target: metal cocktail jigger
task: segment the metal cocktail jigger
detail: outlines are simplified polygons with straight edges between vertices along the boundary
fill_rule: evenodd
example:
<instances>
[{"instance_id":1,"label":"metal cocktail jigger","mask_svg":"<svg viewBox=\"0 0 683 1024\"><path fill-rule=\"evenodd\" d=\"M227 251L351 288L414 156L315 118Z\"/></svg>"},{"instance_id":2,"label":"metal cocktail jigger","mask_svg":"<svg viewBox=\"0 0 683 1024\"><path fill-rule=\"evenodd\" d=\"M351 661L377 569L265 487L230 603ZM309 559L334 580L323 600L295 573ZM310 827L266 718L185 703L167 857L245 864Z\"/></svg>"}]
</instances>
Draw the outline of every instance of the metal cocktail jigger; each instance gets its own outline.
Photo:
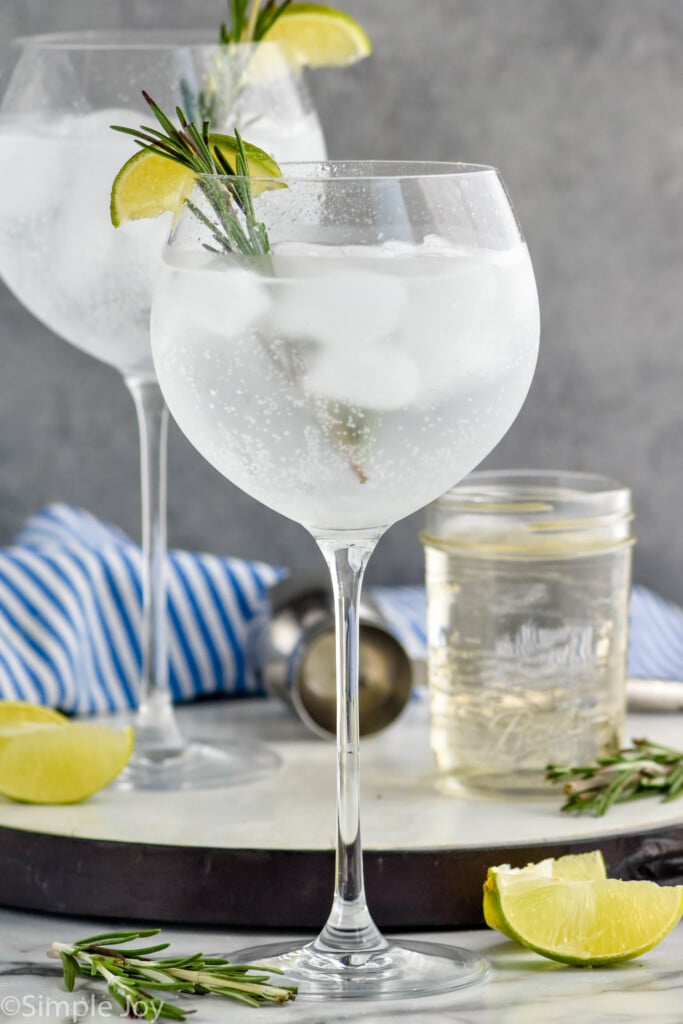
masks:
<instances>
[{"instance_id":1,"label":"metal cocktail jigger","mask_svg":"<svg viewBox=\"0 0 683 1024\"><path fill-rule=\"evenodd\" d=\"M327 739L333 738L336 730L335 634L333 597L328 583L320 576L309 574L294 574L275 584L268 592L268 613L257 623L250 645L250 654L255 672L268 693L284 699L312 731ZM359 612L360 645L359 666L359 711L361 736L378 732L394 721L403 709L410 695L413 679L411 662L405 649L386 623L370 597L362 599Z\"/></svg>"}]
</instances>

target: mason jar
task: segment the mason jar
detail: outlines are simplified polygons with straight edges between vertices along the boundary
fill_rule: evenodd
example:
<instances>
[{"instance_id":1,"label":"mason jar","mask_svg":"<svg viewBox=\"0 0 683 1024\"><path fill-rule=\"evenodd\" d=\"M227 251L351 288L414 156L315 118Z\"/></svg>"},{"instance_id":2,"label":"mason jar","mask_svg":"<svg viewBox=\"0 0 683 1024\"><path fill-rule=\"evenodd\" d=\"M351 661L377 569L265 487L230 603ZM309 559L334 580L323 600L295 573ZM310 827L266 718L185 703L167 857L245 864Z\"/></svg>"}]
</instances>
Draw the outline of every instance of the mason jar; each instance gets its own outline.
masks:
<instances>
[{"instance_id":1,"label":"mason jar","mask_svg":"<svg viewBox=\"0 0 683 1024\"><path fill-rule=\"evenodd\" d=\"M616 481L594 474L552 471L477 471L427 508L423 540L426 556L428 659L431 744L446 788L453 784L507 792L546 791L545 770L548 763L581 764L615 752L623 742L626 701L626 669L632 545L632 511L630 490Z\"/></svg>"}]
</instances>

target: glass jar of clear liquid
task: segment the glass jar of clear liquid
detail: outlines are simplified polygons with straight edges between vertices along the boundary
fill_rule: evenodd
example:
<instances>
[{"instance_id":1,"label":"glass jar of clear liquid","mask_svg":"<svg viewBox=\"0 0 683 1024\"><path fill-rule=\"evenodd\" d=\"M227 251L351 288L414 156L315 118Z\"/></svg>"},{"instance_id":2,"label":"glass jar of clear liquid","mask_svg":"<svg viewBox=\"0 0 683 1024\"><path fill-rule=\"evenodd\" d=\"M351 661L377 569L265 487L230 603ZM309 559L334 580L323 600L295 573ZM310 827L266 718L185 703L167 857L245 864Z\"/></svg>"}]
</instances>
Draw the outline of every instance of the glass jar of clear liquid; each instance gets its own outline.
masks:
<instances>
[{"instance_id":1,"label":"glass jar of clear liquid","mask_svg":"<svg viewBox=\"0 0 683 1024\"><path fill-rule=\"evenodd\" d=\"M428 668L432 745L446 789L452 785L518 793L548 790L544 775L547 763L584 763L615 751L623 740L632 537L630 489L600 475L546 471L482 471L474 473L428 508L422 540L425 546L428 617Z\"/></svg>"}]
</instances>

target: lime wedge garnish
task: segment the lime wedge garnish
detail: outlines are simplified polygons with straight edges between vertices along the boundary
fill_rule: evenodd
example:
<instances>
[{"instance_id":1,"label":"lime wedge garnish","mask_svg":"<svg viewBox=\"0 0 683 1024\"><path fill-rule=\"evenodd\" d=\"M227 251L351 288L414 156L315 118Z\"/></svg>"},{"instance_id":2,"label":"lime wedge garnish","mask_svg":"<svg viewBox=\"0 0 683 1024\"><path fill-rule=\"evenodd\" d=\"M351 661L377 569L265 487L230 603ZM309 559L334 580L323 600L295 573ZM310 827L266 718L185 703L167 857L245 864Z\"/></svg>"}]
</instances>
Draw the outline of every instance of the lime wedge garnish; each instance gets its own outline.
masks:
<instances>
[{"instance_id":1,"label":"lime wedge garnish","mask_svg":"<svg viewBox=\"0 0 683 1024\"><path fill-rule=\"evenodd\" d=\"M128 160L119 171L112 186L110 209L112 224L117 227L129 221L156 217L166 212L178 212L191 192L197 175L184 165L144 148ZM273 158L263 150L245 142L244 145L251 177L280 177L280 168ZM220 134L211 134L208 139L214 149L219 151L232 169L236 166L237 142L233 137ZM253 191L256 195L260 189L254 187Z\"/></svg>"},{"instance_id":2,"label":"lime wedge garnish","mask_svg":"<svg viewBox=\"0 0 683 1024\"><path fill-rule=\"evenodd\" d=\"M323 5L304 3L291 3L264 36L265 40L278 42L284 50L290 63L296 66L308 66L315 67L348 65L368 56L372 51L370 40L361 25L346 13Z\"/></svg>"},{"instance_id":3,"label":"lime wedge garnish","mask_svg":"<svg viewBox=\"0 0 683 1024\"><path fill-rule=\"evenodd\" d=\"M134 737L132 727L126 727L117 731L103 725L66 722L67 724L37 724L32 728L5 729L0 734L0 794L20 801L45 804L61 804L78 802L93 794L111 782L128 762L133 748Z\"/></svg>"},{"instance_id":4,"label":"lime wedge garnish","mask_svg":"<svg viewBox=\"0 0 683 1024\"><path fill-rule=\"evenodd\" d=\"M534 879L548 879L555 878L567 881L584 881L606 879L606 871L604 858L600 849L586 853L565 855L559 858L549 858L537 863L532 863L522 868L513 868L506 864L489 868L483 891L483 911L486 924L508 936L512 937L500 915L496 895L499 885L505 884L509 885Z\"/></svg>"},{"instance_id":5,"label":"lime wedge garnish","mask_svg":"<svg viewBox=\"0 0 683 1024\"><path fill-rule=\"evenodd\" d=\"M506 883L501 878L495 895L499 913L509 935L541 955L564 963L582 966L597 966L632 959L651 949L664 938L679 921L683 913L683 886L660 886L653 882L606 879L579 881L528 878L524 881Z\"/></svg>"}]
</instances>

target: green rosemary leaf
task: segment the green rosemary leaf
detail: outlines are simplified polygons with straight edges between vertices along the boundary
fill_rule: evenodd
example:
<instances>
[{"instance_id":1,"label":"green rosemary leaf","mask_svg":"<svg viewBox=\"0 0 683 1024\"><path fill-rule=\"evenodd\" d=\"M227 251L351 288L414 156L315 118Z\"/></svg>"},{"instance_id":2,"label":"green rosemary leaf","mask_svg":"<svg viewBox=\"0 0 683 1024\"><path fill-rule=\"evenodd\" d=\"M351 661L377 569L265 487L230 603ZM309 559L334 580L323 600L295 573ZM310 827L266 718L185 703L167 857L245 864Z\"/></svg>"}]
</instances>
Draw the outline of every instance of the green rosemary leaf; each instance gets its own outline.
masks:
<instances>
[{"instance_id":1,"label":"green rosemary leaf","mask_svg":"<svg viewBox=\"0 0 683 1024\"><path fill-rule=\"evenodd\" d=\"M171 943L165 942L154 945L138 948L121 948L117 946L116 951L117 954L125 956L134 956L138 958L168 949Z\"/></svg>"},{"instance_id":2,"label":"green rosemary leaf","mask_svg":"<svg viewBox=\"0 0 683 1024\"><path fill-rule=\"evenodd\" d=\"M229 237L221 234L214 223L195 204L188 200L187 203L187 208L192 212L193 216L212 232L212 236L219 245L220 249L215 251L223 253L232 251L232 245Z\"/></svg>"},{"instance_id":3,"label":"green rosemary leaf","mask_svg":"<svg viewBox=\"0 0 683 1024\"><path fill-rule=\"evenodd\" d=\"M201 116L198 106L199 99L185 77L182 77L180 81L180 91L182 99L182 105L187 114L188 118L192 120Z\"/></svg>"},{"instance_id":4,"label":"green rosemary leaf","mask_svg":"<svg viewBox=\"0 0 683 1024\"><path fill-rule=\"evenodd\" d=\"M208 129L204 128L200 131L194 123L189 124L185 123L184 128L186 134L198 157L202 162L205 168L205 173L215 173L215 161L208 140Z\"/></svg>"},{"instance_id":5,"label":"green rosemary leaf","mask_svg":"<svg viewBox=\"0 0 683 1024\"><path fill-rule=\"evenodd\" d=\"M261 40L290 5L291 0L236 0L229 0L228 7L228 22L221 25L219 43L224 44L244 42L257 42Z\"/></svg>"},{"instance_id":6,"label":"green rosemary leaf","mask_svg":"<svg viewBox=\"0 0 683 1024\"><path fill-rule=\"evenodd\" d=\"M231 167L227 160L220 151L216 150L215 157L219 165L224 176L229 177L234 176L235 172Z\"/></svg>"},{"instance_id":7,"label":"green rosemary leaf","mask_svg":"<svg viewBox=\"0 0 683 1024\"><path fill-rule=\"evenodd\" d=\"M624 748L611 757L598 758L592 765L573 766L550 764L546 770L546 779L563 785L566 800L560 810L602 816L615 804L655 795L667 801L683 795L683 752L645 739L635 739L630 748Z\"/></svg>"},{"instance_id":8,"label":"green rosemary leaf","mask_svg":"<svg viewBox=\"0 0 683 1024\"><path fill-rule=\"evenodd\" d=\"M108 986L108 991L115 1001L128 1013L129 1007L129 1003L126 997L110 984Z\"/></svg>"},{"instance_id":9,"label":"green rosemary leaf","mask_svg":"<svg viewBox=\"0 0 683 1024\"><path fill-rule=\"evenodd\" d=\"M160 1009L159 1016L169 1019L179 1020L183 1021L187 1019L187 1014L197 1012L194 1010L185 1010L175 1005L163 1002ZM157 1017L153 1015L150 1019L154 1021Z\"/></svg>"},{"instance_id":10,"label":"green rosemary leaf","mask_svg":"<svg viewBox=\"0 0 683 1024\"><path fill-rule=\"evenodd\" d=\"M160 933L158 928L153 930L103 933L71 944L55 942L47 955L61 958L65 985L71 992L78 976L98 977L105 982L113 999L131 1016L154 1021L161 1017L183 1021L193 1011L173 1002L167 1002L160 993L212 995L230 999L252 1007L273 1003L283 1003L296 997L296 987L272 984L270 978L276 971L260 968L253 969L245 965L232 965L223 957L208 957L200 952L185 956L153 959L145 956L151 949L168 948L166 943L154 947L120 948L124 941ZM112 948L102 946L107 941Z\"/></svg>"},{"instance_id":11,"label":"green rosemary leaf","mask_svg":"<svg viewBox=\"0 0 683 1024\"><path fill-rule=\"evenodd\" d=\"M253 1007L257 1007L262 1004L253 997L245 993L233 992L228 993L221 993L232 1000Z\"/></svg>"},{"instance_id":12,"label":"green rosemary leaf","mask_svg":"<svg viewBox=\"0 0 683 1024\"><path fill-rule=\"evenodd\" d=\"M665 802L676 798L683 793L683 763L673 770L669 778L669 782L668 791L664 797Z\"/></svg>"},{"instance_id":13,"label":"green rosemary leaf","mask_svg":"<svg viewBox=\"0 0 683 1024\"><path fill-rule=\"evenodd\" d=\"M263 38L279 18L290 5L293 0L284 0L279 6L275 6L274 2L266 4L260 15L258 20L255 38L259 40Z\"/></svg>"},{"instance_id":14,"label":"green rosemary leaf","mask_svg":"<svg viewBox=\"0 0 683 1024\"><path fill-rule=\"evenodd\" d=\"M143 129L139 128L132 128L127 126L111 125L112 130L138 138L146 138L148 137ZM154 130L148 128L146 131L150 133Z\"/></svg>"},{"instance_id":15,"label":"green rosemary leaf","mask_svg":"<svg viewBox=\"0 0 683 1024\"><path fill-rule=\"evenodd\" d=\"M238 172L237 177L224 156L210 143L210 123L204 120L201 127L189 119L181 107L175 108L180 128L174 125L169 117L147 92L142 92L161 129L142 126L138 129L124 129L120 126L113 127L134 137L138 146L178 163L190 170L199 177L199 185L216 217L215 224L193 204L191 210L205 226L209 227L213 238L224 252L235 252L250 256L262 256L271 251L265 226L257 221L254 210L248 160L243 140L236 132L236 164ZM225 176L235 178L234 186L218 179ZM244 227L240 217L240 211L244 218Z\"/></svg>"},{"instance_id":16,"label":"green rosemary leaf","mask_svg":"<svg viewBox=\"0 0 683 1024\"><path fill-rule=\"evenodd\" d=\"M78 941L74 945L79 948L96 943L101 944L105 941L112 945L140 938L150 937L161 933L159 928L144 930L137 930L101 933Z\"/></svg>"},{"instance_id":17,"label":"green rosemary leaf","mask_svg":"<svg viewBox=\"0 0 683 1024\"><path fill-rule=\"evenodd\" d=\"M111 126L113 130L133 136L140 147L150 149L186 165L191 166L190 162L186 155L185 150L174 141L169 139L151 128L145 130L139 129L128 129L121 126Z\"/></svg>"},{"instance_id":18,"label":"green rosemary leaf","mask_svg":"<svg viewBox=\"0 0 683 1024\"><path fill-rule=\"evenodd\" d=\"M77 970L73 958L66 953L62 952L60 956L62 964L65 988L69 992L73 991L75 981L77 974Z\"/></svg>"},{"instance_id":19,"label":"green rosemary leaf","mask_svg":"<svg viewBox=\"0 0 683 1024\"><path fill-rule=\"evenodd\" d=\"M241 41L244 30L246 18L246 14L249 0L231 0L230 8L231 10L231 23L226 32L226 42L237 42Z\"/></svg>"},{"instance_id":20,"label":"green rosemary leaf","mask_svg":"<svg viewBox=\"0 0 683 1024\"><path fill-rule=\"evenodd\" d=\"M261 9L261 0L251 0L251 7L246 24L242 33L241 40L245 42L250 42L255 41L255 34L259 16Z\"/></svg>"},{"instance_id":21,"label":"green rosemary leaf","mask_svg":"<svg viewBox=\"0 0 683 1024\"><path fill-rule=\"evenodd\" d=\"M240 167L240 161L238 157L236 175L235 180L232 184L235 198L243 212L248 226L254 221L254 214L253 205L251 199L251 191L246 182L242 176L243 172Z\"/></svg>"},{"instance_id":22,"label":"green rosemary leaf","mask_svg":"<svg viewBox=\"0 0 683 1024\"><path fill-rule=\"evenodd\" d=\"M163 110L144 89L142 95L157 119L161 125L170 137L178 137L180 134L173 123Z\"/></svg>"}]
</instances>

